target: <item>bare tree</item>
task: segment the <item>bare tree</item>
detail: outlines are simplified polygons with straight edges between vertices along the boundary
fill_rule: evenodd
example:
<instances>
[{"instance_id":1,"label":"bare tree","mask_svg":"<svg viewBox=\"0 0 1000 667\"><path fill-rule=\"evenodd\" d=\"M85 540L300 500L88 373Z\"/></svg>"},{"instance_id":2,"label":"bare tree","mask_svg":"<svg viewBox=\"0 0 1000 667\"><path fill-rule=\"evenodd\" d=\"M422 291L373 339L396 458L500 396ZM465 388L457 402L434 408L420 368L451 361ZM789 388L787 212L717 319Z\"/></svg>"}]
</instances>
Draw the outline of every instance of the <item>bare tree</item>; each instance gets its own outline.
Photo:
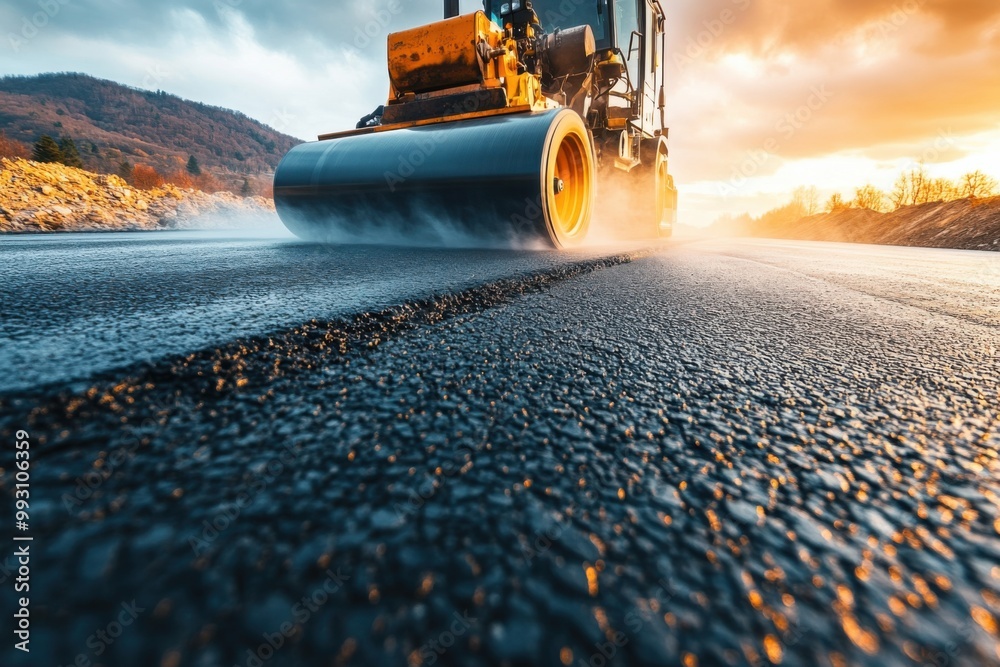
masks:
<instances>
[{"instance_id":1,"label":"bare tree","mask_svg":"<svg viewBox=\"0 0 1000 667\"><path fill-rule=\"evenodd\" d=\"M910 204L915 205L928 203L929 199L929 185L931 180L924 165L920 166L911 170L907 175L910 186Z\"/></svg>"},{"instance_id":2,"label":"bare tree","mask_svg":"<svg viewBox=\"0 0 1000 667\"><path fill-rule=\"evenodd\" d=\"M31 151L27 145L15 140L7 138L4 132L0 130L0 157L13 158L19 158L28 159L31 155Z\"/></svg>"},{"instance_id":3,"label":"bare tree","mask_svg":"<svg viewBox=\"0 0 1000 667\"><path fill-rule=\"evenodd\" d=\"M889 196L891 202L894 210L898 210L904 206L909 205L911 197L910 184L906 174L901 174L897 180Z\"/></svg>"},{"instance_id":4,"label":"bare tree","mask_svg":"<svg viewBox=\"0 0 1000 667\"><path fill-rule=\"evenodd\" d=\"M814 186L803 186L796 189L793 196L793 204L799 207L803 216L811 216L816 215L819 211L819 194L818 189Z\"/></svg>"},{"instance_id":5,"label":"bare tree","mask_svg":"<svg viewBox=\"0 0 1000 667\"><path fill-rule=\"evenodd\" d=\"M963 175L958 188L962 197L971 198L981 198L993 196L997 194L998 184L996 180L979 170Z\"/></svg>"},{"instance_id":6,"label":"bare tree","mask_svg":"<svg viewBox=\"0 0 1000 667\"><path fill-rule=\"evenodd\" d=\"M957 193L957 189L954 183L948 179L944 178L939 178L928 181L927 188L927 200L931 202L943 202L952 201L958 198Z\"/></svg>"},{"instance_id":7,"label":"bare tree","mask_svg":"<svg viewBox=\"0 0 1000 667\"><path fill-rule=\"evenodd\" d=\"M855 197L853 205L860 209L867 209L878 212L885 212L886 195L884 192L872 185L868 184L856 190Z\"/></svg>"},{"instance_id":8,"label":"bare tree","mask_svg":"<svg viewBox=\"0 0 1000 667\"><path fill-rule=\"evenodd\" d=\"M961 198L960 189L957 183L948 179L939 179L941 189L940 193L942 197L943 201L953 201Z\"/></svg>"},{"instance_id":9,"label":"bare tree","mask_svg":"<svg viewBox=\"0 0 1000 667\"><path fill-rule=\"evenodd\" d=\"M826 205L826 210L831 213L850 208L849 204L845 202L842 195L838 193L836 193L831 196Z\"/></svg>"},{"instance_id":10,"label":"bare tree","mask_svg":"<svg viewBox=\"0 0 1000 667\"><path fill-rule=\"evenodd\" d=\"M929 202L931 180L925 167L922 165L901 174L889 196L890 201L895 209L904 206L922 204Z\"/></svg>"}]
</instances>

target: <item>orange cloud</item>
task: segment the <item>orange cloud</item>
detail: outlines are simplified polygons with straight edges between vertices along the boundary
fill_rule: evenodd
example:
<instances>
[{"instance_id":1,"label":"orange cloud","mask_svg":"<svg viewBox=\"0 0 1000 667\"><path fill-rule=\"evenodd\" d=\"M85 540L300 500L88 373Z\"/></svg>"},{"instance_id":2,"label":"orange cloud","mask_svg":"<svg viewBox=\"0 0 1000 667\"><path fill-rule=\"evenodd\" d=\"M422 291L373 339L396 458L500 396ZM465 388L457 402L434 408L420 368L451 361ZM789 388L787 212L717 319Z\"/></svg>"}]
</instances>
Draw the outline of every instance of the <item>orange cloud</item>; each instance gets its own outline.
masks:
<instances>
[{"instance_id":1,"label":"orange cloud","mask_svg":"<svg viewBox=\"0 0 1000 667\"><path fill-rule=\"evenodd\" d=\"M993 0L816 0L805 5L801 0L689 0L673 7L671 42L672 117L675 164L684 181L725 179L747 153L777 143L776 156L786 159L817 157L843 151L858 151L882 157L913 157L942 135L959 136L1000 128L1000 4ZM815 90L827 91L827 99L816 105ZM776 169L780 160L766 168Z\"/></svg>"}]
</instances>

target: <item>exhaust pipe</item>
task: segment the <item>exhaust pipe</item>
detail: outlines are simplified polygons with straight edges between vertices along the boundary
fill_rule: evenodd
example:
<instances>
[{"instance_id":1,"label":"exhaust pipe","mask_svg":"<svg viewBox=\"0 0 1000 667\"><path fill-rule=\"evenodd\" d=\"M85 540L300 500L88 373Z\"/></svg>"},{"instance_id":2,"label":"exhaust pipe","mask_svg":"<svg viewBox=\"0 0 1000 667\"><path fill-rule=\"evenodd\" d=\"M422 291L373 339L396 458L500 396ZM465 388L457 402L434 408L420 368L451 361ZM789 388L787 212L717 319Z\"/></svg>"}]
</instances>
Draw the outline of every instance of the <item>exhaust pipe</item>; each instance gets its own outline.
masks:
<instances>
[{"instance_id":1,"label":"exhaust pipe","mask_svg":"<svg viewBox=\"0 0 1000 667\"><path fill-rule=\"evenodd\" d=\"M448 19L456 17L460 15L460 0L444 0L444 18Z\"/></svg>"}]
</instances>

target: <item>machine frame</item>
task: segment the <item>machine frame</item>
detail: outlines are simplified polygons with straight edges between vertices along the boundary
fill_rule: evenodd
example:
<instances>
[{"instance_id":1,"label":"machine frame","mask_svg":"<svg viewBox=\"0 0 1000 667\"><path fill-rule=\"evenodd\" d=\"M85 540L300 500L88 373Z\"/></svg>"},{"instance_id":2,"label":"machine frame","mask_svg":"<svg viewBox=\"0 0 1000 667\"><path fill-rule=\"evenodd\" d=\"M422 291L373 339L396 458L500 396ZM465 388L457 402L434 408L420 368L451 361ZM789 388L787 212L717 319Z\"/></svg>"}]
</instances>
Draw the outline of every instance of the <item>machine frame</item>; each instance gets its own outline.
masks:
<instances>
[{"instance_id":1,"label":"machine frame","mask_svg":"<svg viewBox=\"0 0 1000 667\"><path fill-rule=\"evenodd\" d=\"M525 239L544 239L558 249L583 244L595 215L611 223L614 238L650 238L670 236L676 218L677 190L669 173L665 101L665 15L660 0L547 0L484 0L483 10L458 16L458 0L444 0L444 20L394 33L386 40L390 90L386 103L361 120L354 130L320 135L318 144L294 148L275 172L275 201L284 222L299 235L327 239L362 238L364 220L394 218L400 227L407 227L407 212L420 211L434 227L445 217L450 227L518 243ZM546 28L535 7L558 23L555 6L565 9L571 3L568 22L582 18L571 10L592 2L597 16L607 12L607 40L596 41L592 16L586 24ZM401 178L395 164L408 158L428 164ZM636 22L621 26L620 18L633 2ZM448 137L471 136L459 142ZM498 25L488 14L502 18Z\"/></svg>"}]
</instances>

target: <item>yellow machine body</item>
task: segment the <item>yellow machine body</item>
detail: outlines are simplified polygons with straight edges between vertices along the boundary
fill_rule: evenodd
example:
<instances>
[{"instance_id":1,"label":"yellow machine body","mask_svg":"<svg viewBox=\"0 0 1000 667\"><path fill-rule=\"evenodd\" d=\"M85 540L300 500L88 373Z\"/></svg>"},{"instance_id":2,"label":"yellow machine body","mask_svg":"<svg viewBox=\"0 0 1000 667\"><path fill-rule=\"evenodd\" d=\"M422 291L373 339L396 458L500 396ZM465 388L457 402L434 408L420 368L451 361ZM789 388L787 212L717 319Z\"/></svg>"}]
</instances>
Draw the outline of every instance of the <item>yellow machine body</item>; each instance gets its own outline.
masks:
<instances>
[{"instance_id":1,"label":"yellow machine body","mask_svg":"<svg viewBox=\"0 0 1000 667\"><path fill-rule=\"evenodd\" d=\"M538 77L518 71L519 57L516 43L506 38L504 31L487 18L483 10L390 35L388 41L388 65L391 87L389 105L405 103L417 98L429 99L447 93L504 89L507 95L507 107L523 110L543 110L547 105Z\"/></svg>"},{"instance_id":2,"label":"yellow machine body","mask_svg":"<svg viewBox=\"0 0 1000 667\"><path fill-rule=\"evenodd\" d=\"M580 245L587 236L593 211L601 206L595 194L599 186L639 192L643 203L637 209L639 236L657 236L672 227L677 194L666 168L666 137L640 129L643 99L630 80L621 104L590 105L596 93L611 99L615 94L600 85L628 78L621 49L599 49L590 24L545 33L529 0L504 4L515 9L500 25L481 11L390 34L388 38L387 59L390 89L386 104L350 131L321 135L318 143L296 147L284 160L275 174L275 201L283 222L299 236L335 242L397 242L401 234L436 244L433 233L428 241L425 228L460 230L462 238L479 236L506 245L540 241L558 248ZM368 135L393 135L379 142Z\"/></svg>"},{"instance_id":3,"label":"yellow machine body","mask_svg":"<svg viewBox=\"0 0 1000 667\"><path fill-rule=\"evenodd\" d=\"M485 73L476 48L479 43L498 45L503 38L502 32L480 11L472 15L462 16L429 25L391 34L388 40L388 67L393 100L408 94L425 93L464 86L485 84L486 76L497 88L500 84L494 63L489 63Z\"/></svg>"}]
</instances>

